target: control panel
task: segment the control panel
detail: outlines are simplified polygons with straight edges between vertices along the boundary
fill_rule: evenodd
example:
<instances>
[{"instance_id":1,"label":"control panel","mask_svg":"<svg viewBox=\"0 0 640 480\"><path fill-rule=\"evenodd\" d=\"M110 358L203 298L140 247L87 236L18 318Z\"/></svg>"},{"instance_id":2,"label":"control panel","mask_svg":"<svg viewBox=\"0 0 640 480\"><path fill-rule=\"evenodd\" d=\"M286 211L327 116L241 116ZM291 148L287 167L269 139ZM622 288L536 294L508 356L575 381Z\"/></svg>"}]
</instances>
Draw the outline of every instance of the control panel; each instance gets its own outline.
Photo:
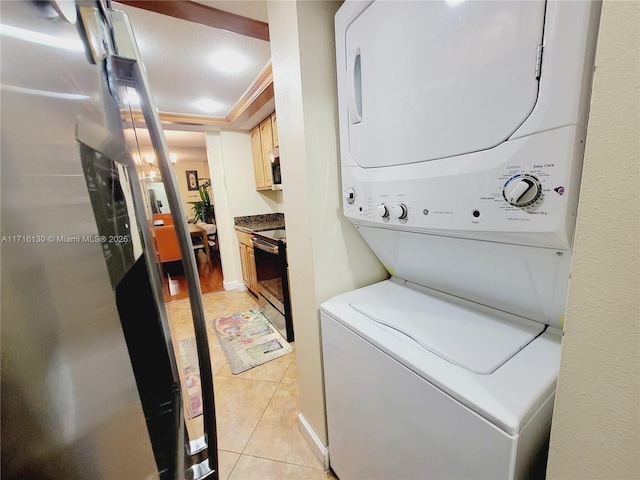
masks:
<instances>
[{"instance_id":1,"label":"control panel","mask_svg":"<svg viewBox=\"0 0 640 480\"><path fill-rule=\"evenodd\" d=\"M501 152L499 148L435 162L371 169L357 167L343 167L344 212L354 223L385 226L416 231L427 230L431 233L504 241L506 233L545 236L545 238L523 240L521 236L512 241L552 247L567 247L572 235L575 214L579 184L579 167L584 141L576 136L576 127L569 127L510 142ZM489 168L478 169L483 164Z\"/></svg>"}]
</instances>

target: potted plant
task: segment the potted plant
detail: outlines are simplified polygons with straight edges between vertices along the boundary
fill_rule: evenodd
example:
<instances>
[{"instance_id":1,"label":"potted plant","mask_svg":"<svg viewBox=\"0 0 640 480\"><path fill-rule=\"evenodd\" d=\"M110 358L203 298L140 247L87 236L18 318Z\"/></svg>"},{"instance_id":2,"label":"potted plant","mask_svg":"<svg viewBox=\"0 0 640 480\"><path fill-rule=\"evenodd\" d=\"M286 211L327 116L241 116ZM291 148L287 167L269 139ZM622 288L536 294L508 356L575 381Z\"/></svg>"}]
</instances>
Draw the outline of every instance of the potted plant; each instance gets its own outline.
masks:
<instances>
[{"instance_id":1,"label":"potted plant","mask_svg":"<svg viewBox=\"0 0 640 480\"><path fill-rule=\"evenodd\" d=\"M201 221L206 223L215 224L215 213L213 204L211 203L208 188L211 184L210 180L207 179L199 188L200 201L189 202L192 206L195 221Z\"/></svg>"}]
</instances>

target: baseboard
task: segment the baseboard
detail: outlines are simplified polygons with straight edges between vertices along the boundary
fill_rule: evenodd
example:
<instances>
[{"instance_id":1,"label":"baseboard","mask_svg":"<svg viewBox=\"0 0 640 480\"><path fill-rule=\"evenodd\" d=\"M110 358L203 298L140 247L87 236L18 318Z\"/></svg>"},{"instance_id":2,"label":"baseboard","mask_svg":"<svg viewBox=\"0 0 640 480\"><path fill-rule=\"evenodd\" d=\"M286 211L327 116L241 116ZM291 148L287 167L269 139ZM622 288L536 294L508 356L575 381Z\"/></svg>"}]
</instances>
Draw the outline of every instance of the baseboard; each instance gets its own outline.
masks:
<instances>
[{"instance_id":1,"label":"baseboard","mask_svg":"<svg viewBox=\"0 0 640 480\"><path fill-rule=\"evenodd\" d=\"M247 289L245 285L241 282L237 281L223 281L223 286L226 292L227 291L237 290L240 291L246 291Z\"/></svg>"},{"instance_id":2,"label":"baseboard","mask_svg":"<svg viewBox=\"0 0 640 480\"><path fill-rule=\"evenodd\" d=\"M298 424L299 430L314 455L323 465L325 471L329 471L329 448L324 445L301 413L298 413Z\"/></svg>"}]
</instances>

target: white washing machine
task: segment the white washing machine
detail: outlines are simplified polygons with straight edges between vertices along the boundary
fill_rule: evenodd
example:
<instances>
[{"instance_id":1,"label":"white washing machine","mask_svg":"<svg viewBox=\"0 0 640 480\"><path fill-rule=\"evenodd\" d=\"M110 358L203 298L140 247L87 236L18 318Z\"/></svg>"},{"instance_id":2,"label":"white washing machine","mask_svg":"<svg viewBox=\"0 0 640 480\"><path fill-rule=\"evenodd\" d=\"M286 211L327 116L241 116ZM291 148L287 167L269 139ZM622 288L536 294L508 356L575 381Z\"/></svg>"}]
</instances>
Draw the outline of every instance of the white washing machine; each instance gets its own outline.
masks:
<instances>
[{"instance_id":1,"label":"white washing machine","mask_svg":"<svg viewBox=\"0 0 640 480\"><path fill-rule=\"evenodd\" d=\"M599 2L527 1L379 1L345 2L336 15L337 70L344 211L392 276L390 280L335 297L321 305L330 464L340 479L495 479L543 476L559 362L563 320L568 284L600 6Z\"/></svg>"}]
</instances>

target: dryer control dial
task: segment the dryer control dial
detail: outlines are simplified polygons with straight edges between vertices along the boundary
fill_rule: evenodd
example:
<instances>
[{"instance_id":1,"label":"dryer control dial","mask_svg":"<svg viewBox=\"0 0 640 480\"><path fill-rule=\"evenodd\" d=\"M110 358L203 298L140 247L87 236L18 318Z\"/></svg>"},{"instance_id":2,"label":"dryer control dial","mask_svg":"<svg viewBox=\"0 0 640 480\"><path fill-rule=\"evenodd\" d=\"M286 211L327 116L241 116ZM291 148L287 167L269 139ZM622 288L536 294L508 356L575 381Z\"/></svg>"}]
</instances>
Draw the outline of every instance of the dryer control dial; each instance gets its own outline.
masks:
<instances>
[{"instance_id":1,"label":"dryer control dial","mask_svg":"<svg viewBox=\"0 0 640 480\"><path fill-rule=\"evenodd\" d=\"M528 175L516 175L509 180L505 185L503 189L503 197L509 204L520 207L531 205L540 197L542 190L539 181L534 176Z\"/></svg>"},{"instance_id":2,"label":"dryer control dial","mask_svg":"<svg viewBox=\"0 0 640 480\"><path fill-rule=\"evenodd\" d=\"M389 211L386 205L384 204L380 204L377 208L377 212L380 217L383 218L388 218L389 216Z\"/></svg>"},{"instance_id":3,"label":"dryer control dial","mask_svg":"<svg viewBox=\"0 0 640 480\"><path fill-rule=\"evenodd\" d=\"M350 204L354 204L356 195L354 187L350 187L346 189L345 196L346 201Z\"/></svg>"},{"instance_id":4,"label":"dryer control dial","mask_svg":"<svg viewBox=\"0 0 640 480\"><path fill-rule=\"evenodd\" d=\"M405 219L407 216L408 212L407 208L404 204L400 203L400 204L396 205L391 208L391 212L395 218L401 219Z\"/></svg>"}]
</instances>

